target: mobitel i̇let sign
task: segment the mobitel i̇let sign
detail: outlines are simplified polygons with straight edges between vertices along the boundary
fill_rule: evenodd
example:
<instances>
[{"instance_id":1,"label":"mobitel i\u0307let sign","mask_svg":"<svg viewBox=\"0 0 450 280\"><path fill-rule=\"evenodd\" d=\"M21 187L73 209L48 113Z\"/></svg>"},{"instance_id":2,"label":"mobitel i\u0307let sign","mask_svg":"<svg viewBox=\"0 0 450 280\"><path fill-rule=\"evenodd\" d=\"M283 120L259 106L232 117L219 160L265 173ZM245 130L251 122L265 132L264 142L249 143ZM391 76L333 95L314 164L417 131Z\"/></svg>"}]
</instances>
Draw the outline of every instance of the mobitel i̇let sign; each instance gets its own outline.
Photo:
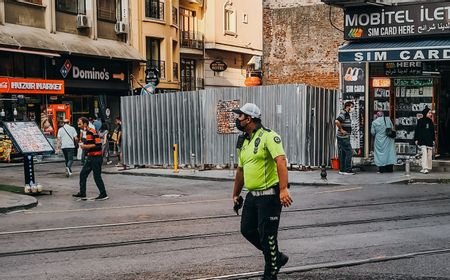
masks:
<instances>
[{"instance_id":1,"label":"mobitel i\u0307let sign","mask_svg":"<svg viewBox=\"0 0 450 280\"><path fill-rule=\"evenodd\" d=\"M52 80L36 79L14 78L0 78L0 93L28 94L53 94L51 95L60 94L64 94L64 80Z\"/></svg>"},{"instance_id":2,"label":"mobitel i\u0307let sign","mask_svg":"<svg viewBox=\"0 0 450 280\"><path fill-rule=\"evenodd\" d=\"M345 10L344 21L344 38L347 40L352 40L378 38L389 38L408 37L438 35L450 35L450 2L446 2L425 4L425 3L413 5L391 6L387 7L376 6L350 7Z\"/></svg>"}]
</instances>

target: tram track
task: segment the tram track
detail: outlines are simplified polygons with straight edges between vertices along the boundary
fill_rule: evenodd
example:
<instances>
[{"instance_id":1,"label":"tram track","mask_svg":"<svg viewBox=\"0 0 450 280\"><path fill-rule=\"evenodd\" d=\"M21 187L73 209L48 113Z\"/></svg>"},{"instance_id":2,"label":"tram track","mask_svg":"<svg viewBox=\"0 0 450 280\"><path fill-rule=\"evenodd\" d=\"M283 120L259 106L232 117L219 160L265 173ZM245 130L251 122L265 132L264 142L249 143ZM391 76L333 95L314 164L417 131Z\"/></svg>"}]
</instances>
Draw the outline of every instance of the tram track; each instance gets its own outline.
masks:
<instances>
[{"instance_id":1,"label":"tram track","mask_svg":"<svg viewBox=\"0 0 450 280\"><path fill-rule=\"evenodd\" d=\"M111 242L105 243L97 243L80 245L56 247L35 249L15 251L5 252L0 252L0 258L18 256L65 252L118 247L166 242L180 241L200 239L211 238L235 235L241 233L237 230L231 231L182 235L167 237L162 237ZM364 219L314 224L309 224L289 226L280 227L278 231L296 230L303 229L320 228L367 224L371 223L392 222L405 221L419 219L441 217L450 216L450 212L443 212L439 213L432 213L412 215L404 215L380 218Z\"/></svg>"},{"instance_id":2,"label":"tram track","mask_svg":"<svg viewBox=\"0 0 450 280\"><path fill-rule=\"evenodd\" d=\"M48 232L62 231L84 229L91 229L102 228L119 227L149 224L172 223L207 220L222 219L234 218L237 216L233 214L227 214L223 215L203 216L181 218L167 219L136 221L116 223L89 225L83 225L63 227L27 230L11 231L0 232L0 236L23 234L41 233ZM450 200L449 195L444 197L437 197L422 199L416 199L396 201L386 202L370 203L347 205L311 208L295 209L284 209L282 213L295 213L321 211L345 209L382 206L391 205L430 202Z\"/></svg>"}]
</instances>

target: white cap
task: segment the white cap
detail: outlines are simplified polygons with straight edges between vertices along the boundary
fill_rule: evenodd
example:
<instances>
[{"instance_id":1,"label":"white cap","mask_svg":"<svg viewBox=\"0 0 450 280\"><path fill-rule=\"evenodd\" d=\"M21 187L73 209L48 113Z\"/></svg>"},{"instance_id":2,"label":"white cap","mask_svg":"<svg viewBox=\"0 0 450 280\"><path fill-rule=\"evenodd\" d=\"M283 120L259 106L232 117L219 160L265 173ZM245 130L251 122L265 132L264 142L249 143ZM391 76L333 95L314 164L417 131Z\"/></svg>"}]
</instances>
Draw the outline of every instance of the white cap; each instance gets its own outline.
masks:
<instances>
[{"instance_id":1,"label":"white cap","mask_svg":"<svg viewBox=\"0 0 450 280\"><path fill-rule=\"evenodd\" d=\"M252 103L246 103L246 104L241 107L242 108L232 110L234 113L239 114L245 114L253 118L261 118L261 112L259 108L256 104Z\"/></svg>"}]
</instances>

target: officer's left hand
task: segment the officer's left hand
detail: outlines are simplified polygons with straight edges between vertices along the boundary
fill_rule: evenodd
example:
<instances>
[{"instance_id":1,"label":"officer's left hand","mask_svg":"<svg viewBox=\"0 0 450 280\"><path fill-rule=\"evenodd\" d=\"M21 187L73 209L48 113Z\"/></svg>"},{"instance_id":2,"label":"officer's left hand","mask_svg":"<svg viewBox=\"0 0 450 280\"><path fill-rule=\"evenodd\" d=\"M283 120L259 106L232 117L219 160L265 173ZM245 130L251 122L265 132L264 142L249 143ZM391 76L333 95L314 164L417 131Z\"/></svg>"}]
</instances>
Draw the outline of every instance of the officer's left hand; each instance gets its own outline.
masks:
<instances>
[{"instance_id":1,"label":"officer's left hand","mask_svg":"<svg viewBox=\"0 0 450 280\"><path fill-rule=\"evenodd\" d=\"M283 207L289 207L292 203L293 201L287 188L280 190L280 201Z\"/></svg>"}]
</instances>

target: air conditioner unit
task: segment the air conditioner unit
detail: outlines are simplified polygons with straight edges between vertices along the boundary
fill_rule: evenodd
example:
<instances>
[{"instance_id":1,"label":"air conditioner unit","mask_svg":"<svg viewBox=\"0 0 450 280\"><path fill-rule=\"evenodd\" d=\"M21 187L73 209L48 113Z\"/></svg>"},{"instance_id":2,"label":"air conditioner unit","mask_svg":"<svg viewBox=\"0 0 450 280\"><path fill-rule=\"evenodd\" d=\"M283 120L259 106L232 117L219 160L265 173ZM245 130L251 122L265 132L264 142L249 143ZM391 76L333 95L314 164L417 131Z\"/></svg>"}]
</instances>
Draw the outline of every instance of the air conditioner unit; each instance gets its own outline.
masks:
<instances>
[{"instance_id":1,"label":"air conditioner unit","mask_svg":"<svg viewBox=\"0 0 450 280\"><path fill-rule=\"evenodd\" d=\"M121 21L117 21L115 25L115 29L114 27L116 33L119 34L124 34L128 33L128 26L126 22Z\"/></svg>"},{"instance_id":2,"label":"air conditioner unit","mask_svg":"<svg viewBox=\"0 0 450 280\"><path fill-rule=\"evenodd\" d=\"M77 28L80 29L85 28L89 28L89 20L87 16L83 14L78 14L77 17Z\"/></svg>"}]
</instances>

